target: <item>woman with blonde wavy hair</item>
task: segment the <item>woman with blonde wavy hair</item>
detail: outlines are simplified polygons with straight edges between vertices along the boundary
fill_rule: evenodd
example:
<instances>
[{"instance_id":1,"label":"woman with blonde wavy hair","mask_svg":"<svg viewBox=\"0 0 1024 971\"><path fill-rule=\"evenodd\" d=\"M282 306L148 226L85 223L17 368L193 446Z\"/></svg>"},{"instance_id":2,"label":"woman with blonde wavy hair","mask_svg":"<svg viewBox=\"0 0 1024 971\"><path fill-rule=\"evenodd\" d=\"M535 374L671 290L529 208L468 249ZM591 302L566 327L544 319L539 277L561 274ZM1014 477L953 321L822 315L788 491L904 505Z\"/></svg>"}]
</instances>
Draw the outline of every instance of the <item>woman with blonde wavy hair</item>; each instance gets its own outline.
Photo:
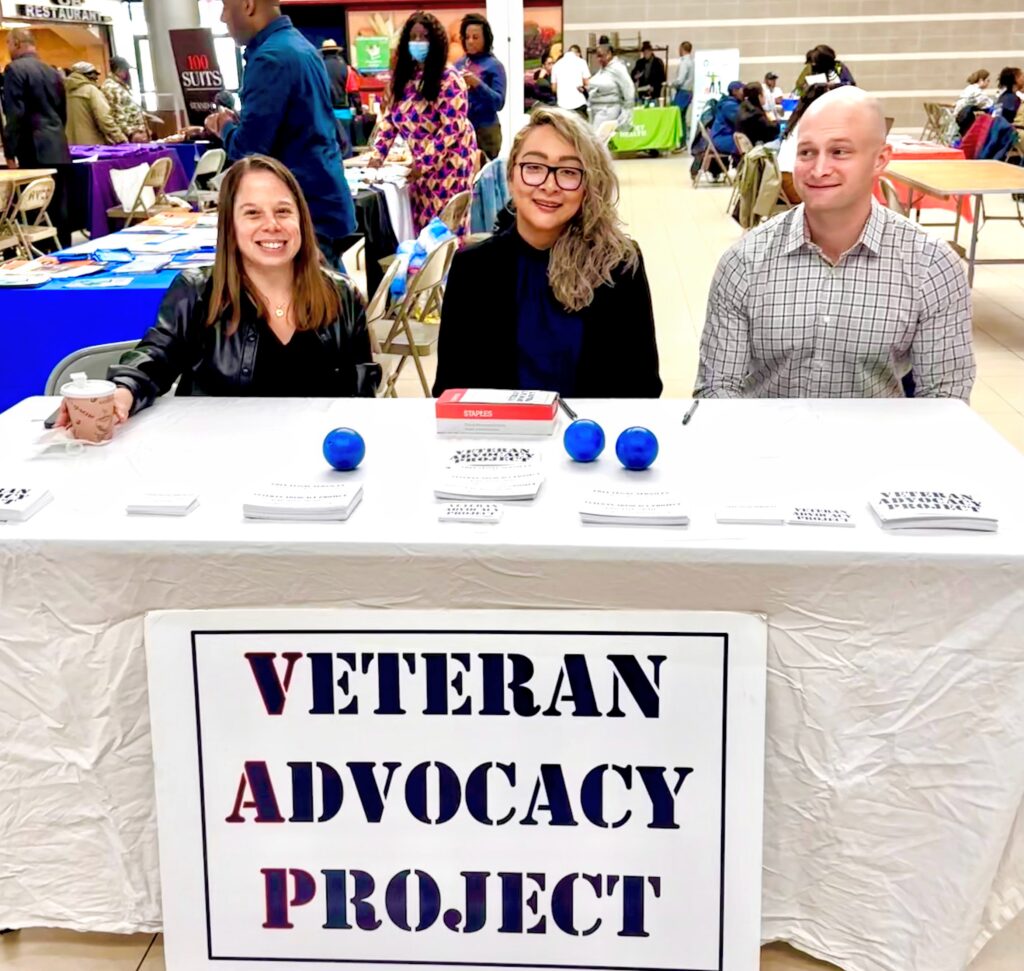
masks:
<instances>
[{"instance_id":1,"label":"woman with blonde wavy hair","mask_svg":"<svg viewBox=\"0 0 1024 971\"><path fill-rule=\"evenodd\" d=\"M618 183L609 154L580 115L555 108L537 108L513 142L508 170L515 224L456 255L450 272L442 311L435 396L450 388L482 387L555 391L566 397L658 397L662 391L650 293L640 249L623 231L617 213Z\"/></svg>"}]
</instances>

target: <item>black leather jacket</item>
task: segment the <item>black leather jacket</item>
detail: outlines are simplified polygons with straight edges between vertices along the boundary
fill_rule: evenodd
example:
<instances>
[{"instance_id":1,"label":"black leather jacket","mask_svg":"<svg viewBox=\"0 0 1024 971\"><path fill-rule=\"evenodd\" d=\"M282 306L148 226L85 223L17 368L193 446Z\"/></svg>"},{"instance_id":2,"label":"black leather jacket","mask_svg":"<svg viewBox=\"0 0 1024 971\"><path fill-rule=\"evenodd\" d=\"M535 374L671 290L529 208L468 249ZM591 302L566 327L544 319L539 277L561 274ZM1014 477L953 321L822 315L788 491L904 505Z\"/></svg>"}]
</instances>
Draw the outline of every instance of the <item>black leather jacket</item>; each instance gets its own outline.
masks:
<instances>
[{"instance_id":1,"label":"black leather jacket","mask_svg":"<svg viewBox=\"0 0 1024 971\"><path fill-rule=\"evenodd\" d=\"M132 414L149 406L179 378L176 395L246 395L253 381L260 331L257 309L247 297L236 332L227 335L225 321L208 326L206 321L210 299L212 268L183 271L175 278L162 301L156 321L136 348L123 354L119 363L108 370L108 378L133 392ZM337 376L337 396L373 397L382 372L379 365L373 363L362 298L353 285L342 276L326 270L341 296L341 312L337 320L317 331L325 354L334 357L334 372Z\"/></svg>"}]
</instances>

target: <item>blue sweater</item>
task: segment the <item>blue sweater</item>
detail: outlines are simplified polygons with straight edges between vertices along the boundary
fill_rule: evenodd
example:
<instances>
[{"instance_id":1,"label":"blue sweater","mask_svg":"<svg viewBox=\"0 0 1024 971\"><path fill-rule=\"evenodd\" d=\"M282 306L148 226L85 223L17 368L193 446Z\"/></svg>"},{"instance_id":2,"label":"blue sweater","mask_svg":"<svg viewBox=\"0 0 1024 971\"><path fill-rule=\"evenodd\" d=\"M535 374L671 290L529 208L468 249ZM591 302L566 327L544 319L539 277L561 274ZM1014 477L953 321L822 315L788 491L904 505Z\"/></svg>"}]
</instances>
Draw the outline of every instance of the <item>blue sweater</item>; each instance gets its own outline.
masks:
<instances>
[{"instance_id":1,"label":"blue sweater","mask_svg":"<svg viewBox=\"0 0 1024 971\"><path fill-rule=\"evenodd\" d=\"M253 154L264 154L279 160L292 171L304 192L317 234L334 241L351 234L356 226L354 208L343 170L327 72L318 51L292 26L291 18L281 15L253 37L244 54L246 66L241 93L242 108L239 122L226 125L221 137L232 162Z\"/></svg>"},{"instance_id":2,"label":"blue sweater","mask_svg":"<svg viewBox=\"0 0 1024 971\"><path fill-rule=\"evenodd\" d=\"M498 125L498 113L504 106L507 86L505 69L493 54L465 55L456 62L455 67L459 71L472 73L478 77L481 83L476 88L467 86L469 99L469 121L475 129Z\"/></svg>"}]
</instances>

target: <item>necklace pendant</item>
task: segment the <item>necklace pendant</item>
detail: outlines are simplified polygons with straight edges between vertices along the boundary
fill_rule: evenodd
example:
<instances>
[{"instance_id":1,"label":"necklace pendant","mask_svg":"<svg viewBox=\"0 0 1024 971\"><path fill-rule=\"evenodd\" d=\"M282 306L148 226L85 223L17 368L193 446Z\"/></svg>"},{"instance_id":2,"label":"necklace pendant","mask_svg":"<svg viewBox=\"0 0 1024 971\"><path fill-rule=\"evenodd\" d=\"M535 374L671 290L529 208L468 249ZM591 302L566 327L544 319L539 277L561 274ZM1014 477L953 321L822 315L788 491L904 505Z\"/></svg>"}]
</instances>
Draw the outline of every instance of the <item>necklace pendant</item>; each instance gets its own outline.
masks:
<instances>
[{"instance_id":1,"label":"necklace pendant","mask_svg":"<svg viewBox=\"0 0 1024 971\"><path fill-rule=\"evenodd\" d=\"M277 307L274 312L277 318L282 318L285 312L283 307Z\"/></svg>"}]
</instances>

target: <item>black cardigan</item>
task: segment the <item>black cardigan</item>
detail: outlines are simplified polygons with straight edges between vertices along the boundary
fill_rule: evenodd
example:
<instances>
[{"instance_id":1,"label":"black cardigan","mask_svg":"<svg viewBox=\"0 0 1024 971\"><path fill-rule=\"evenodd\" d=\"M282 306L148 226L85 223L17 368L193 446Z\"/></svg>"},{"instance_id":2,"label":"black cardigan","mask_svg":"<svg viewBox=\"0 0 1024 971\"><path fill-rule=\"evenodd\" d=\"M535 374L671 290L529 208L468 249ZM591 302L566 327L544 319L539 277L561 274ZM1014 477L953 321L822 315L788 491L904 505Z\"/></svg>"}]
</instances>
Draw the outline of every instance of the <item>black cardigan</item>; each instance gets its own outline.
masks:
<instances>
[{"instance_id":1,"label":"black cardigan","mask_svg":"<svg viewBox=\"0 0 1024 971\"><path fill-rule=\"evenodd\" d=\"M450 388L519 389L516 291L518 275L518 248L523 245L513 227L459 252L453 260L443 301L434 396ZM641 255L636 271L628 272L624 266L613 272L613 284L597 287L591 304L578 313L584 322L583 341L578 365L575 396L583 398L658 398L662 391L650 293Z\"/></svg>"}]
</instances>

